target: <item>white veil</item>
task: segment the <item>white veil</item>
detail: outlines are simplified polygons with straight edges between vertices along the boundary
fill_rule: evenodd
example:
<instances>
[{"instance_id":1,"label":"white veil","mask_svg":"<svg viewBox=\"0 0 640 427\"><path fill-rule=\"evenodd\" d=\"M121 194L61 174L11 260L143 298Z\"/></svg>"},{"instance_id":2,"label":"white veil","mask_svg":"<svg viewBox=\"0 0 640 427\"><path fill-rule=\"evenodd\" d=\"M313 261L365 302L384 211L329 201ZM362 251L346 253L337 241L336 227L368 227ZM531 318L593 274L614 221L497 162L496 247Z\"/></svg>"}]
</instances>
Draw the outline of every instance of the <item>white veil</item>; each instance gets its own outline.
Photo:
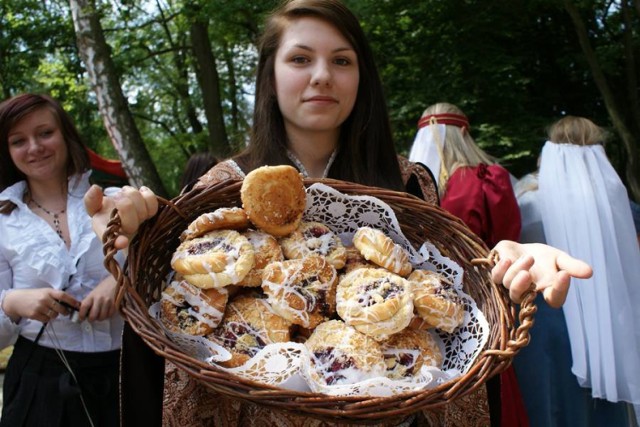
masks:
<instances>
[{"instance_id":1,"label":"white veil","mask_svg":"<svg viewBox=\"0 0 640 427\"><path fill-rule=\"evenodd\" d=\"M446 125L436 123L425 126L419 128L409 154L409 160L413 162L419 162L427 166L432 173L435 179L437 185L439 185L442 158L441 154L443 149L446 135Z\"/></svg>"},{"instance_id":2,"label":"white veil","mask_svg":"<svg viewBox=\"0 0 640 427\"><path fill-rule=\"evenodd\" d=\"M543 148L539 178L540 207L547 243L591 264L594 273L591 279L573 279L564 309L570 338L573 360L572 370L582 387L591 387L593 396L614 402L623 401L640 404L640 254L626 190L606 156L604 149L601 145L580 146L569 144L558 144L548 141Z\"/></svg>"}]
</instances>

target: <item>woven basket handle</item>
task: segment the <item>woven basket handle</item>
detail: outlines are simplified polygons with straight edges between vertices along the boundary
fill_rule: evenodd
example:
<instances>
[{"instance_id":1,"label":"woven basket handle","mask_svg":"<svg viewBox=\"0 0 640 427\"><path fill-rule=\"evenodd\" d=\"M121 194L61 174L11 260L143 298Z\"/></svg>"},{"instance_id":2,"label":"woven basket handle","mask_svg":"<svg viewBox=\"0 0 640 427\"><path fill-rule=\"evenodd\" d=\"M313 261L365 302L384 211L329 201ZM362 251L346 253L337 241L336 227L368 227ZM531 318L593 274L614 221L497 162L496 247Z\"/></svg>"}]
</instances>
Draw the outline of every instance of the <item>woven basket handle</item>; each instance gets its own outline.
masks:
<instances>
[{"instance_id":1,"label":"woven basket handle","mask_svg":"<svg viewBox=\"0 0 640 427\"><path fill-rule=\"evenodd\" d=\"M131 289L131 283L129 278L123 274L122 268L114 257L118 251L115 247L116 238L120 235L121 225L121 220L117 209L113 209L106 229L102 236L103 252L105 256L104 263L107 270L113 275L117 282L115 301L116 308L120 308L123 299L126 292ZM184 213L171 201L158 196L157 197L159 205L167 205L174 209L181 217L186 217Z\"/></svg>"},{"instance_id":2,"label":"woven basket handle","mask_svg":"<svg viewBox=\"0 0 640 427\"><path fill-rule=\"evenodd\" d=\"M508 341L504 350L494 349L484 351L484 355L495 355L501 358L511 358L521 349L529 344L530 340L529 330L534 325L534 316L537 311L537 307L535 304L536 294L536 285L532 284L530 288L525 292L520 303L519 317L519 325L515 332L515 339ZM497 251L491 250L486 258L476 258L471 260L472 265L485 265L492 269L499 261L499 255Z\"/></svg>"}]
</instances>

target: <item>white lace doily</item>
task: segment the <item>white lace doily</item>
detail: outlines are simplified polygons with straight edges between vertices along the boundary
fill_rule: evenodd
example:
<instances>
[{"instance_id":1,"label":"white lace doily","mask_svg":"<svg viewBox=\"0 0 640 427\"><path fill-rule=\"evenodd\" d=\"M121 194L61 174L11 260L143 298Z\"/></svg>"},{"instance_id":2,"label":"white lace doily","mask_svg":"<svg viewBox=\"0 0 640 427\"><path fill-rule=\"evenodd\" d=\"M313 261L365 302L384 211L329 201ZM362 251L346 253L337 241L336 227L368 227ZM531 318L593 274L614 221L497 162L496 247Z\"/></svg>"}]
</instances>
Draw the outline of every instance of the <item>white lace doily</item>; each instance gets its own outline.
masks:
<instances>
[{"instance_id":1,"label":"white lace doily","mask_svg":"<svg viewBox=\"0 0 640 427\"><path fill-rule=\"evenodd\" d=\"M307 188L307 203L304 220L324 223L340 236L344 244L350 245L353 234L360 227L365 226L380 229L409 252L413 267L435 271L444 275L451 283L464 304L465 314L462 325L451 334L438 332L444 360L442 369L423 367L420 373L411 378L402 380L392 380L382 377L368 379L355 384L326 386L313 381L309 372L309 354L303 344L291 342L267 345L243 366L231 369L217 365L220 369L254 380L292 390L321 392L330 395L355 395L388 396L396 393L433 387L466 373L479 355L488 339L490 326L472 298L462 291L463 269L457 263L442 255L434 245L426 241L417 251L404 236L393 210L384 202L374 197L346 195L326 185L317 183ZM159 319L159 302L149 308L150 315L157 320L168 336L185 354L212 364L232 358L228 351L204 338L171 332L164 327Z\"/></svg>"}]
</instances>

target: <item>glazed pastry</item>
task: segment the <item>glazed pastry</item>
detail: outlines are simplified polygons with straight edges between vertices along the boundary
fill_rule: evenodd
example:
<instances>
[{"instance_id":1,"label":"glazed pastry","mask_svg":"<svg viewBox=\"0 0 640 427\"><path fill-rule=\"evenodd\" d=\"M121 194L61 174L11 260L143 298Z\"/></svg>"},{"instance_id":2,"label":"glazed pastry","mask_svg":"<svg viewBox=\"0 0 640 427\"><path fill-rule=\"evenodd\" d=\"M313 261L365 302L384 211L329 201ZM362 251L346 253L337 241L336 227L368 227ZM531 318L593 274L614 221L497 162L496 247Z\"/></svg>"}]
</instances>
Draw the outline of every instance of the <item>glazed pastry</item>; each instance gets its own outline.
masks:
<instances>
[{"instance_id":1,"label":"glazed pastry","mask_svg":"<svg viewBox=\"0 0 640 427\"><path fill-rule=\"evenodd\" d=\"M412 271L412 267L409 261L409 256L406 250L399 245L393 242L391 238L387 236L380 230L369 227L360 227L353 236L353 245L360 251L364 258L388 270L401 276L406 276Z\"/></svg>"},{"instance_id":2,"label":"glazed pastry","mask_svg":"<svg viewBox=\"0 0 640 427\"><path fill-rule=\"evenodd\" d=\"M243 230L249 227L250 223L246 214L242 208L234 207L232 208L219 208L212 212L202 214L189 224L188 228L180 236L181 241L192 239L203 235L211 231L224 229Z\"/></svg>"},{"instance_id":3,"label":"glazed pastry","mask_svg":"<svg viewBox=\"0 0 640 427\"><path fill-rule=\"evenodd\" d=\"M454 290L449 282L440 274L426 270L415 270L407 279L413 283L414 295L414 304L417 315L433 328L438 328L451 334L464 320L464 306L461 299ZM424 329L426 325L419 327Z\"/></svg>"},{"instance_id":4,"label":"glazed pastry","mask_svg":"<svg viewBox=\"0 0 640 427\"><path fill-rule=\"evenodd\" d=\"M405 279L382 268L359 268L341 277L336 291L337 311L340 317L348 324L353 326L361 332L380 340L386 339L390 335L399 332L407 326L413 316L413 297L410 283Z\"/></svg>"},{"instance_id":5,"label":"glazed pastry","mask_svg":"<svg viewBox=\"0 0 640 427\"><path fill-rule=\"evenodd\" d=\"M300 173L293 166L283 165L281 166L265 166L258 168L247 174L242 184L240 194L244 210L252 223L258 228L277 237L283 237L294 231L300 224L306 204L306 193Z\"/></svg>"},{"instance_id":6,"label":"glazed pastry","mask_svg":"<svg viewBox=\"0 0 640 427\"><path fill-rule=\"evenodd\" d=\"M269 263L283 261L284 258L281 247L277 240L272 236L262 231L248 230L241 234L246 237L253 247L254 253L254 266L249 272L238 284L238 286L251 287L257 287L261 285L262 281L263 270Z\"/></svg>"},{"instance_id":7,"label":"glazed pastry","mask_svg":"<svg viewBox=\"0 0 640 427\"><path fill-rule=\"evenodd\" d=\"M228 350L232 355L231 359L219 364L231 368L241 366L268 344L291 341L290 331L291 323L274 313L266 300L249 296L240 296L228 303L224 318L220 325L207 338Z\"/></svg>"},{"instance_id":8,"label":"glazed pastry","mask_svg":"<svg viewBox=\"0 0 640 427\"><path fill-rule=\"evenodd\" d=\"M254 252L251 243L236 231L232 230L216 230L208 233L203 236L184 241L173 254L171 265L174 270L183 275L185 280L194 285L203 288L220 288L232 284L239 283L248 273L254 265Z\"/></svg>"},{"instance_id":9,"label":"glazed pastry","mask_svg":"<svg viewBox=\"0 0 640 427\"><path fill-rule=\"evenodd\" d=\"M423 365L437 367L441 367L443 359L440 349L434 338L429 332L410 329L405 329L381 343L381 347L386 368L386 376L392 379L400 379L412 376L419 372Z\"/></svg>"},{"instance_id":10,"label":"glazed pastry","mask_svg":"<svg viewBox=\"0 0 640 427\"><path fill-rule=\"evenodd\" d=\"M180 281L172 281L162 293L160 303L161 322L170 330L187 334L203 336L212 332L222 319L228 299L227 289L200 289L183 280Z\"/></svg>"},{"instance_id":11,"label":"glazed pastry","mask_svg":"<svg viewBox=\"0 0 640 427\"><path fill-rule=\"evenodd\" d=\"M320 323L330 318L335 312L335 291L337 280L337 274L335 269L324 257L317 255L311 255L304 258L271 263L264 269L262 287L267 296L269 301L275 312L295 324L308 328L314 328Z\"/></svg>"},{"instance_id":12,"label":"glazed pastry","mask_svg":"<svg viewBox=\"0 0 640 427\"><path fill-rule=\"evenodd\" d=\"M412 299L411 286L407 280L382 268L362 268L351 271L340 278L336 293L337 309L339 316L349 324L365 324L379 322L390 319L404 307L409 306L413 307Z\"/></svg>"},{"instance_id":13,"label":"glazed pastry","mask_svg":"<svg viewBox=\"0 0 640 427\"><path fill-rule=\"evenodd\" d=\"M325 257L336 269L340 269L345 265L346 257L346 251L340 239L332 230L322 223L316 222L305 222L303 221L297 229L287 237L281 239L280 242L284 255L288 259L298 259L313 254L317 254Z\"/></svg>"},{"instance_id":14,"label":"glazed pastry","mask_svg":"<svg viewBox=\"0 0 640 427\"><path fill-rule=\"evenodd\" d=\"M378 266L366 260L359 250L354 246L345 246L346 255L345 266L344 264L343 271L345 274L359 268L377 268Z\"/></svg>"},{"instance_id":15,"label":"glazed pastry","mask_svg":"<svg viewBox=\"0 0 640 427\"><path fill-rule=\"evenodd\" d=\"M360 333L340 320L332 320L318 325L305 344L310 354L310 372L313 379L320 384L327 385L352 384L366 379L383 375L384 370L383 357L380 346L376 341Z\"/></svg>"}]
</instances>

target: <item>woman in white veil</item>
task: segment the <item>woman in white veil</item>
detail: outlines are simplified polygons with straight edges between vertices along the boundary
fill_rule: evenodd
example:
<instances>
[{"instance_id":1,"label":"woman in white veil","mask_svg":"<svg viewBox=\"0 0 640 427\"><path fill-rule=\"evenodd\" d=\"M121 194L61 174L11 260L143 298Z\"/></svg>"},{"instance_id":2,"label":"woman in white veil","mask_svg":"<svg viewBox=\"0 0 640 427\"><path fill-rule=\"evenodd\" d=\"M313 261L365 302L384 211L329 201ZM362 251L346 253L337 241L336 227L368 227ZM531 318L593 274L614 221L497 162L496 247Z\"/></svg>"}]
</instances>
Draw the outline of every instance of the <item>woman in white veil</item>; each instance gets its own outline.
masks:
<instances>
[{"instance_id":1,"label":"woman in white veil","mask_svg":"<svg viewBox=\"0 0 640 427\"><path fill-rule=\"evenodd\" d=\"M636 405L640 404L640 330L637 326L640 322L640 255L626 189L607 158L603 147L604 131L586 118L567 116L552 125L540 158L539 187L537 197L546 243L587 261L592 265L594 273L590 279L577 279L571 288L563 308L570 342L572 361L571 369L579 384L595 399L581 425L626 425L626 405L622 404L612 406L596 399L602 399L612 402L628 402Z\"/></svg>"}]
</instances>

